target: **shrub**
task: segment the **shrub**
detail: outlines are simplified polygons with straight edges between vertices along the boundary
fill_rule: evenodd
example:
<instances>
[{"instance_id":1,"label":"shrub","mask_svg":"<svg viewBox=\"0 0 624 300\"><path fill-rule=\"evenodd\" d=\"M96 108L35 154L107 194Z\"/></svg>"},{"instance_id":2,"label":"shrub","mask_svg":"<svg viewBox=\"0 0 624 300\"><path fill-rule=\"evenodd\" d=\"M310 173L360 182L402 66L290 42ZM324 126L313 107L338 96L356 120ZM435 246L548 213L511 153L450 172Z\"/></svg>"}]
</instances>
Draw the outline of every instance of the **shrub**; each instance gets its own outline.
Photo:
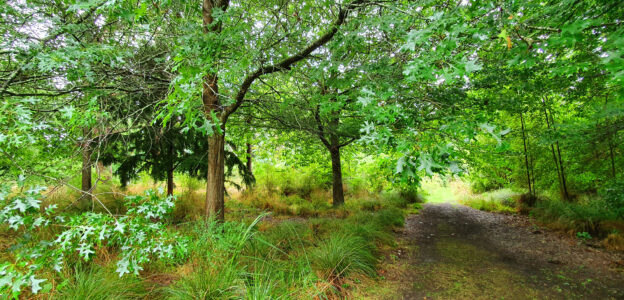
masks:
<instances>
[{"instance_id":1,"label":"shrub","mask_svg":"<svg viewBox=\"0 0 624 300\"><path fill-rule=\"evenodd\" d=\"M583 202L573 203L556 200L542 201L538 202L532 213L537 219L546 223L555 223L568 229L576 231L585 232L596 235L601 233L601 222L609 220L616 220L618 217L617 212L613 211L605 201L601 199L593 199Z\"/></svg>"},{"instance_id":2,"label":"shrub","mask_svg":"<svg viewBox=\"0 0 624 300\"><path fill-rule=\"evenodd\" d=\"M424 200L418 192L417 189L413 188L415 189L404 189L399 192L399 196L406 201L411 204L412 203L420 203L424 202Z\"/></svg>"},{"instance_id":3,"label":"shrub","mask_svg":"<svg viewBox=\"0 0 624 300\"><path fill-rule=\"evenodd\" d=\"M624 182L615 182L606 186L600 193L604 200L606 204L620 218L624 218Z\"/></svg>"}]
</instances>

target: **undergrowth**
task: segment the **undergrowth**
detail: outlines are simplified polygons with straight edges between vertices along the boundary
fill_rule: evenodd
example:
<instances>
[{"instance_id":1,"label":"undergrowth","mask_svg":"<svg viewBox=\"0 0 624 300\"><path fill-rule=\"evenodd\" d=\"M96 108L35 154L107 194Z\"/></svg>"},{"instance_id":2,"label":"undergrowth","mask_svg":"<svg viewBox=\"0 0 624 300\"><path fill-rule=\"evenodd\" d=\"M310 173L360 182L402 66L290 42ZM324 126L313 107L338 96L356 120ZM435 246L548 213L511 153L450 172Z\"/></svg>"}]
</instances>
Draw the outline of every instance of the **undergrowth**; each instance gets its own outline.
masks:
<instances>
[{"instance_id":1,"label":"undergrowth","mask_svg":"<svg viewBox=\"0 0 624 300\"><path fill-rule=\"evenodd\" d=\"M299 173L292 171L269 170L258 176L258 185L240 192L228 190L226 208L228 219L223 224L201 218L203 199L203 181L184 176L176 176L176 205L168 220L168 230L178 232L187 249L176 249L174 258L152 263L137 275L128 274L121 278L116 274L113 259L94 259L61 275L68 279L45 294L47 298L58 299L292 299L332 299L348 297L355 283L362 277L377 278L377 265L384 249L395 247L393 229L403 226L408 204L420 200L416 193L386 192L369 192L364 179L359 178L354 185L345 184L346 200L344 207L336 208L331 207L331 191L322 176L311 171ZM159 186L141 176L136 183L122 189L110 183L97 186L98 200L120 213L125 209L116 198ZM45 201L61 203L69 209L82 209L71 204L80 194L60 189ZM103 247L111 258L117 256L119 249Z\"/></svg>"},{"instance_id":2,"label":"undergrowth","mask_svg":"<svg viewBox=\"0 0 624 300\"><path fill-rule=\"evenodd\" d=\"M460 203L479 210L503 213L519 213L528 214L540 223L549 228L566 232L571 236L584 236L583 241L595 239L601 240L602 245L609 249L624 251L624 239L622 235L624 231L624 221L620 204L622 200L619 192L622 187L616 186L594 195L582 195L571 201L566 201L558 199L554 196L545 193L537 197L527 195L508 189L502 189L475 195L471 194L461 199Z\"/></svg>"}]
</instances>

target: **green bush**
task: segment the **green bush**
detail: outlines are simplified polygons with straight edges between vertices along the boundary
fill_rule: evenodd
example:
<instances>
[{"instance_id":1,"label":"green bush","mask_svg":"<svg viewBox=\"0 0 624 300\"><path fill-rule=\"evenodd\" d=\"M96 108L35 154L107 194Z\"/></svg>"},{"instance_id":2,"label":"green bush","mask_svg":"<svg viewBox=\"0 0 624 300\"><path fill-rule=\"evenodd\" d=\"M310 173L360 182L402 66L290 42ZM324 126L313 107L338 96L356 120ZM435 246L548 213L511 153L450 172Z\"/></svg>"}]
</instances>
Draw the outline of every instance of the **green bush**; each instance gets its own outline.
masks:
<instances>
[{"instance_id":1,"label":"green bush","mask_svg":"<svg viewBox=\"0 0 624 300\"><path fill-rule=\"evenodd\" d=\"M575 203L567 202L556 200L539 201L531 214L540 220L546 223L551 223L555 222L567 228L582 232L586 232L594 234L600 233L600 223L604 221L614 220L618 220L618 212L612 210L609 204L604 199L596 198L581 202Z\"/></svg>"},{"instance_id":2,"label":"green bush","mask_svg":"<svg viewBox=\"0 0 624 300\"><path fill-rule=\"evenodd\" d=\"M620 218L624 218L624 182L616 182L609 183L600 193L604 200L607 206Z\"/></svg>"}]
</instances>

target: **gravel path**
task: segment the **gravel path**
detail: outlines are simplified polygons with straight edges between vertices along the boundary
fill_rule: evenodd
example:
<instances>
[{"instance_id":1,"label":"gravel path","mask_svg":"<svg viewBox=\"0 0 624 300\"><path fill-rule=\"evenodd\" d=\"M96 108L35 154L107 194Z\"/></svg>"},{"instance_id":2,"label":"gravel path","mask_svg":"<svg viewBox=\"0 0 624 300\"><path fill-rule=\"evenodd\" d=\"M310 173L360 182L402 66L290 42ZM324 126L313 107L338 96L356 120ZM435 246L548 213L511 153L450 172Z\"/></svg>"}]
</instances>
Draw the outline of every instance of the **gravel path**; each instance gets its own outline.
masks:
<instances>
[{"instance_id":1,"label":"gravel path","mask_svg":"<svg viewBox=\"0 0 624 300\"><path fill-rule=\"evenodd\" d=\"M526 217L484 212L460 205L442 204L426 204L419 214L409 216L400 237L402 247L398 250L399 262L405 264L405 272L400 276L410 278L402 280L412 282L402 287L403 299L624 299L624 275L616 269L623 256L586 246L566 236L539 228Z\"/></svg>"}]
</instances>

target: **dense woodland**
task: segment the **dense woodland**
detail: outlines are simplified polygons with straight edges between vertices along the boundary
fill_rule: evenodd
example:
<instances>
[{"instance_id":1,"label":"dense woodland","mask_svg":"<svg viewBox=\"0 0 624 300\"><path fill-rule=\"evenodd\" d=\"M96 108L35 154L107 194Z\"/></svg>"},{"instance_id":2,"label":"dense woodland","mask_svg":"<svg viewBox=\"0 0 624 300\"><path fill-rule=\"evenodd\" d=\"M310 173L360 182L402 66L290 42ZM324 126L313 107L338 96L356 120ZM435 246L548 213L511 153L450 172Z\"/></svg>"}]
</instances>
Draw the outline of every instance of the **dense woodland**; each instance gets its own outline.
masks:
<instances>
[{"instance_id":1,"label":"dense woodland","mask_svg":"<svg viewBox=\"0 0 624 300\"><path fill-rule=\"evenodd\" d=\"M265 0L234 1L224 0L6 0L0 4L0 296L9 298L116 299L152 298L196 299L357 298L358 288L376 276L380 256L394 245L393 230L402 226L405 215L417 211L427 194L420 183L427 180L462 181L470 187L464 204L484 210L524 214L578 238L597 240L608 248L624 250L624 5L618 0L499 1L445 0L329 0L311 1ZM491 197L503 190L506 197Z\"/></svg>"}]
</instances>

